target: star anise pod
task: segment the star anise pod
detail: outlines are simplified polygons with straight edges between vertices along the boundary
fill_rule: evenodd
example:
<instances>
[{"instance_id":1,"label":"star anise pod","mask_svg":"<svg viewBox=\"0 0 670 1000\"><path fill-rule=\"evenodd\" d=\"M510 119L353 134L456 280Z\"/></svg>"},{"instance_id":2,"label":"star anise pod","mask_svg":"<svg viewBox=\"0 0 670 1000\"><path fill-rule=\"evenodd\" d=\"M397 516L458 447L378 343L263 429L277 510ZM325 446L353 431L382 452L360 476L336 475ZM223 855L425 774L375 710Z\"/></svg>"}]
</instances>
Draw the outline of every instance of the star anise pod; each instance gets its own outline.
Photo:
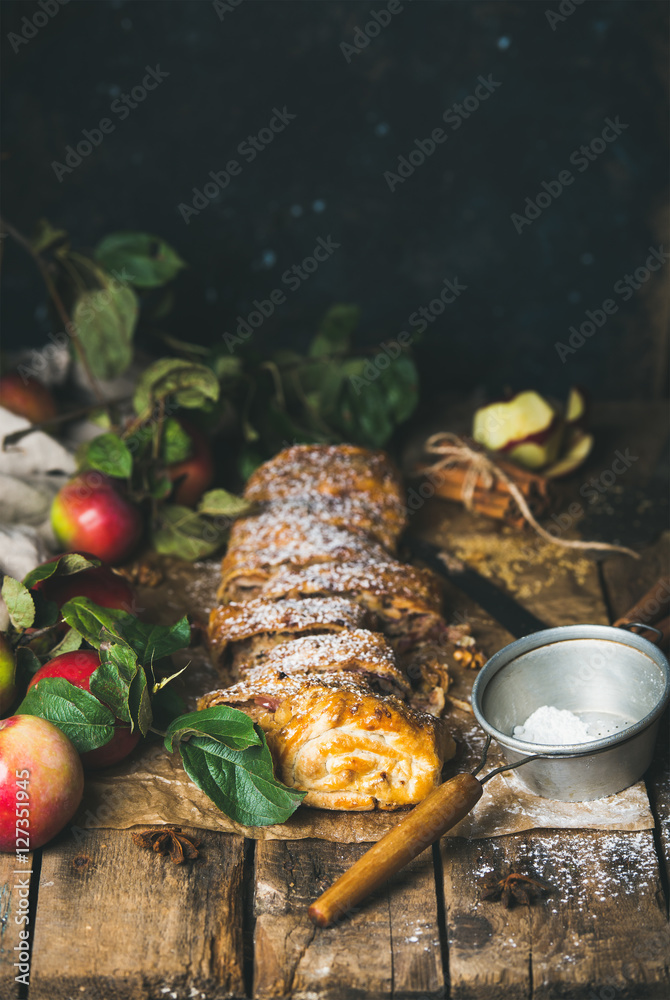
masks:
<instances>
[{"instance_id":1,"label":"star anise pod","mask_svg":"<svg viewBox=\"0 0 670 1000\"><path fill-rule=\"evenodd\" d=\"M537 898L543 894L553 892L553 887L535 878L517 873L511 872L501 878L494 876L485 881L480 896L481 900L500 900L506 909L511 908L513 901L524 904L530 905L533 899Z\"/></svg>"},{"instance_id":2,"label":"star anise pod","mask_svg":"<svg viewBox=\"0 0 670 1000\"><path fill-rule=\"evenodd\" d=\"M180 828L167 828L142 831L132 833L133 840L138 846L152 850L161 855L169 855L174 864L179 864L197 857L199 853L197 849L201 840L182 834Z\"/></svg>"}]
</instances>

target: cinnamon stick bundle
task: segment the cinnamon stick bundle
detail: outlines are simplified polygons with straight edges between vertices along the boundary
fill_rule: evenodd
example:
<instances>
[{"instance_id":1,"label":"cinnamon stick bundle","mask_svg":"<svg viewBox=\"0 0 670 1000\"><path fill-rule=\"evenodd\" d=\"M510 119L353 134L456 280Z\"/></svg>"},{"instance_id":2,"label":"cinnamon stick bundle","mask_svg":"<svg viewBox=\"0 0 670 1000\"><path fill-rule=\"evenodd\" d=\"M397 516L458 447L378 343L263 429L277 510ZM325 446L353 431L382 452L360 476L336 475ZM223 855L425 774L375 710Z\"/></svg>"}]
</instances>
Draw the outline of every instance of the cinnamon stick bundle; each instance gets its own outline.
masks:
<instances>
[{"instance_id":1,"label":"cinnamon stick bundle","mask_svg":"<svg viewBox=\"0 0 670 1000\"><path fill-rule=\"evenodd\" d=\"M496 477L489 487L485 486L480 478L470 494L469 507L476 513L502 520L516 527L521 527L525 521L517 504L512 497L504 481ZM531 510L536 517L542 516L548 509L550 503L548 481L542 476L507 462L497 459L496 464L518 487L525 497ZM446 499L463 502L466 491L465 481L470 468L464 463L429 471L427 477L434 488L434 495Z\"/></svg>"}]
</instances>

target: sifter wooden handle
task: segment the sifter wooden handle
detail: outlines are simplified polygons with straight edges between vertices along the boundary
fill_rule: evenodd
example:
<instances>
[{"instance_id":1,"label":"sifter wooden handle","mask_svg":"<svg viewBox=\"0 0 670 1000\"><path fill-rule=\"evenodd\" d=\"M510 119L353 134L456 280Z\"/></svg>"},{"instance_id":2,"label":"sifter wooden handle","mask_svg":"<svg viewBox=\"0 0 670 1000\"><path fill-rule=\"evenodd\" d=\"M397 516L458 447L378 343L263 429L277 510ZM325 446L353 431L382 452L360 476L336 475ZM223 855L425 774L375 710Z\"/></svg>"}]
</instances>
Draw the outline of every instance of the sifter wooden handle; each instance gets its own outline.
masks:
<instances>
[{"instance_id":1,"label":"sifter wooden handle","mask_svg":"<svg viewBox=\"0 0 670 1000\"><path fill-rule=\"evenodd\" d=\"M482 795L482 784L470 774L464 773L455 776L437 788L404 819L369 850L309 907L309 916L319 927L327 927L350 910L463 818L474 806Z\"/></svg>"}]
</instances>

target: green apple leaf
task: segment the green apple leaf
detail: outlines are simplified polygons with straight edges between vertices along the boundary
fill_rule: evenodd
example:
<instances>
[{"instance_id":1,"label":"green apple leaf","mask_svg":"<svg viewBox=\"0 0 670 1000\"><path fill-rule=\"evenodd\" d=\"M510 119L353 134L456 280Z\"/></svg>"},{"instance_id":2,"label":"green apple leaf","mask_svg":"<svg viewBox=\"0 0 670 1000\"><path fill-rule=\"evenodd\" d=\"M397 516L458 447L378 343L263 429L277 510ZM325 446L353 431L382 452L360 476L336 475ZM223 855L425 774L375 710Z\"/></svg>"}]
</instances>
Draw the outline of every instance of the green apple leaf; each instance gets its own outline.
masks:
<instances>
[{"instance_id":1,"label":"green apple leaf","mask_svg":"<svg viewBox=\"0 0 670 1000\"><path fill-rule=\"evenodd\" d=\"M215 489L207 492L202 496L197 509L199 514L214 516L223 516L234 518L247 515L256 509L256 504L243 498L230 493L223 489Z\"/></svg>"},{"instance_id":2,"label":"green apple leaf","mask_svg":"<svg viewBox=\"0 0 670 1000\"><path fill-rule=\"evenodd\" d=\"M32 626L35 619L35 604L26 586L22 583L9 576L4 576L1 592L12 624L17 630L23 630Z\"/></svg>"},{"instance_id":3,"label":"green apple leaf","mask_svg":"<svg viewBox=\"0 0 670 1000\"><path fill-rule=\"evenodd\" d=\"M27 685L34 674L41 668L42 664L33 651L27 646L18 646L16 649L16 674L20 688Z\"/></svg>"},{"instance_id":4,"label":"green apple leaf","mask_svg":"<svg viewBox=\"0 0 670 1000\"><path fill-rule=\"evenodd\" d=\"M139 288L153 288L162 286L176 276L179 271L187 266L175 251L164 241L147 233L137 232L116 232L108 235L98 244L95 250L96 259L109 271L128 271L127 281Z\"/></svg>"},{"instance_id":5,"label":"green apple leaf","mask_svg":"<svg viewBox=\"0 0 670 1000\"><path fill-rule=\"evenodd\" d=\"M226 537L229 524L219 525L203 518L187 507L173 504L164 504L159 509L152 531L152 545L155 550L164 555L172 555L190 561L212 554L222 545Z\"/></svg>"},{"instance_id":6,"label":"green apple leaf","mask_svg":"<svg viewBox=\"0 0 670 1000\"><path fill-rule=\"evenodd\" d=\"M207 737L193 736L188 742L180 743L179 748L184 768L191 779L215 804L222 812L236 822L250 826L265 826L286 821L300 804L306 793L285 786L274 778L272 759L263 733L259 730L261 745L251 746L244 750L232 750L223 743Z\"/></svg>"},{"instance_id":7,"label":"green apple leaf","mask_svg":"<svg viewBox=\"0 0 670 1000\"><path fill-rule=\"evenodd\" d=\"M146 665L188 646L191 638L190 627L187 616L184 616L173 625L167 626L145 623L125 611L100 607L85 597L79 596L64 604L61 613L67 623L81 633L88 642L97 648L104 642L117 640L129 646L141 664Z\"/></svg>"},{"instance_id":8,"label":"green apple leaf","mask_svg":"<svg viewBox=\"0 0 670 1000\"><path fill-rule=\"evenodd\" d=\"M23 582L28 589L34 587L36 583L56 575L72 575L83 570L100 566L102 561L93 557L88 558L76 553L68 553L37 567L26 575Z\"/></svg>"},{"instance_id":9,"label":"green apple leaf","mask_svg":"<svg viewBox=\"0 0 670 1000\"><path fill-rule=\"evenodd\" d=\"M63 678L44 678L31 688L17 710L17 714L38 716L51 722L69 738L79 753L99 748L109 743L114 734L114 716L108 708L100 703L94 695L72 684Z\"/></svg>"},{"instance_id":10,"label":"green apple leaf","mask_svg":"<svg viewBox=\"0 0 670 1000\"><path fill-rule=\"evenodd\" d=\"M310 357L332 356L345 355L349 350L352 336L358 325L361 310L356 305L336 304L331 307L322 320L318 332L311 342L309 349Z\"/></svg>"},{"instance_id":11,"label":"green apple leaf","mask_svg":"<svg viewBox=\"0 0 670 1000\"><path fill-rule=\"evenodd\" d=\"M138 317L138 300L132 289L102 270L95 267L94 272L100 287L81 292L73 309L72 318L78 339L93 375L101 379L112 379L123 373L131 363L133 355L133 337Z\"/></svg>"},{"instance_id":12,"label":"green apple leaf","mask_svg":"<svg viewBox=\"0 0 670 1000\"><path fill-rule=\"evenodd\" d=\"M173 752L175 743L185 741L194 736L208 737L223 743L233 750L243 750L250 746L261 745L261 741L252 721L245 713L228 706L220 705L199 711L191 712L176 718L167 729L164 742L167 750Z\"/></svg>"},{"instance_id":13,"label":"green apple leaf","mask_svg":"<svg viewBox=\"0 0 670 1000\"><path fill-rule=\"evenodd\" d=\"M83 637L73 628L69 628L60 643L50 650L49 657L51 659L61 654L78 650L83 642Z\"/></svg>"},{"instance_id":14,"label":"green apple leaf","mask_svg":"<svg viewBox=\"0 0 670 1000\"><path fill-rule=\"evenodd\" d=\"M183 461L192 454L193 446L191 438L176 418L168 417L163 424L161 443L161 456L164 462L169 465Z\"/></svg>"},{"instance_id":15,"label":"green apple leaf","mask_svg":"<svg viewBox=\"0 0 670 1000\"><path fill-rule=\"evenodd\" d=\"M111 432L99 436L86 443L78 454L79 464L79 469L98 469L107 476L119 478L129 478L132 472L133 464L133 455L124 441Z\"/></svg>"},{"instance_id":16,"label":"green apple leaf","mask_svg":"<svg viewBox=\"0 0 670 1000\"><path fill-rule=\"evenodd\" d=\"M140 667L137 657L129 646L116 642L102 642L100 646L100 665L90 677L90 690L115 713L117 718L127 723L131 722L129 703L131 684Z\"/></svg>"},{"instance_id":17,"label":"green apple leaf","mask_svg":"<svg viewBox=\"0 0 670 1000\"><path fill-rule=\"evenodd\" d=\"M146 674L144 667L140 666L130 684L128 700L128 705L132 732L138 727L142 735L146 736L153 719L149 689Z\"/></svg>"},{"instance_id":18,"label":"green apple leaf","mask_svg":"<svg viewBox=\"0 0 670 1000\"><path fill-rule=\"evenodd\" d=\"M213 371L204 365L170 357L162 358L155 362L141 375L135 393L133 403L137 414L143 417L151 414L156 403L171 396L179 406L190 408L201 408L208 400L217 401L219 394L219 383Z\"/></svg>"},{"instance_id":19,"label":"green apple leaf","mask_svg":"<svg viewBox=\"0 0 670 1000\"><path fill-rule=\"evenodd\" d=\"M46 599L40 590L33 589L31 592L35 607L35 617L31 627L38 629L44 629L52 626L59 622L60 618L60 611L57 603Z\"/></svg>"}]
</instances>

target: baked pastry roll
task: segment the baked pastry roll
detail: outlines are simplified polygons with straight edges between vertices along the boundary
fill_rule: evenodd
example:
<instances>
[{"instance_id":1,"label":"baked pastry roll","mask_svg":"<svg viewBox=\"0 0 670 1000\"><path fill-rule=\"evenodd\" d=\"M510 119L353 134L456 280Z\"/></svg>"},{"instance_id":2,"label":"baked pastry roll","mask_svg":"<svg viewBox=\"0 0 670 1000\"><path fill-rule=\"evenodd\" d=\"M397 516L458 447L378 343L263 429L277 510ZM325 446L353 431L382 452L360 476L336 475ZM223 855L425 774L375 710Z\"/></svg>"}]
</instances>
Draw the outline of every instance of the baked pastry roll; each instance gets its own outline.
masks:
<instances>
[{"instance_id":1,"label":"baked pastry roll","mask_svg":"<svg viewBox=\"0 0 670 1000\"><path fill-rule=\"evenodd\" d=\"M395 554L399 532L397 525L393 523L374 507L369 505L364 498L353 496L331 496L317 494L302 498L293 498L271 501L261 505L263 511L277 513L284 515L295 510L300 518L307 515L337 527L363 535L378 543L391 554Z\"/></svg>"},{"instance_id":2,"label":"baked pastry roll","mask_svg":"<svg viewBox=\"0 0 670 1000\"><path fill-rule=\"evenodd\" d=\"M425 638L442 639L446 628L441 612L442 594L439 581L431 571L404 564L391 559L360 558L347 562L323 562L297 568L290 566L279 566L259 589L259 596L268 599L291 598L326 595L338 595L355 601L377 615L386 634L397 639L401 648L409 648Z\"/></svg>"},{"instance_id":3,"label":"baked pastry roll","mask_svg":"<svg viewBox=\"0 0 670 1000\"><path fill-rule=\"evenodd\" d=\"M242 681L226 689L211 692L201 698L198 704L199 710L221 704L234 705L244 711L267 728L269 724L266 715L274 712L282 701L296 693L311 675L345 673L364 677L378 693L394 694L405 701L411 695L411 685L396 665L392 649L381 634L360 629L350 631L305 637L286 642L280 646L268 651L261 665L245 671Z\"/></svg>"},{"instance_id":4,"label":"baked pastry roll","mask_svg":"<svg viewBox=\"0 0 670 1000\"><path fill-rule=\"evenodd\" d=\"M385 550L364 535L328 523L299 507L292 506L287 508L272 508L258 515L250 516L236 521L231 530L228 549L221 566L222 579L218 594L220 600L243 600L253 595L278 566L285 565L293 568L328 561L350 561L364 555L379 558L387 557Z\"/></svg>"},{"instance_id":5,"label":"baked pastry roll","mask_svg":"<svg viewBox=\"0 0 670 1000\"><path fill-rule=\"evenodd\" d=\"M455 744L441 721L411 708L395 697L376 694L362 677L324 675L313 677L278 706L266 735L274 759L277 776L287 785L308 792L303 803L311 807L341 810L395 809L421 802L439 782L444 761L455 754Z\"/></svg>"},{"instance_id":6,"label":"baked pastry roll","mask_svg":"<svg viewBox=\"0 0 670 1000\"><path fill-rule=\"evenodd\" d=\"M292 445L258 468L251 476L244 491L244 496L251 500L262 501L292 498L343 497L355 498L378 512L388 523L397 537L404 529L406 521L405 504L399 475L385 453L347 444L333 445Z\"/></svg>"},{"instance_id":7,"label":"baked pastry roll","mask_svg":"<svg viewBox=\"0 0 670 1000\"><path fill-rule=\"evenodd\" d=\"M214 608L210 615L208 634L211 653L221 667L229 667L236 673L262 662L273 647L312 632L321 633L338 632L345 629L364 628L373 623L370 614L358 605L343 598L331 597L300 600L282 600L274 602L256 599L241 603L232 603Z\"/></svg>"}]
</instances>

